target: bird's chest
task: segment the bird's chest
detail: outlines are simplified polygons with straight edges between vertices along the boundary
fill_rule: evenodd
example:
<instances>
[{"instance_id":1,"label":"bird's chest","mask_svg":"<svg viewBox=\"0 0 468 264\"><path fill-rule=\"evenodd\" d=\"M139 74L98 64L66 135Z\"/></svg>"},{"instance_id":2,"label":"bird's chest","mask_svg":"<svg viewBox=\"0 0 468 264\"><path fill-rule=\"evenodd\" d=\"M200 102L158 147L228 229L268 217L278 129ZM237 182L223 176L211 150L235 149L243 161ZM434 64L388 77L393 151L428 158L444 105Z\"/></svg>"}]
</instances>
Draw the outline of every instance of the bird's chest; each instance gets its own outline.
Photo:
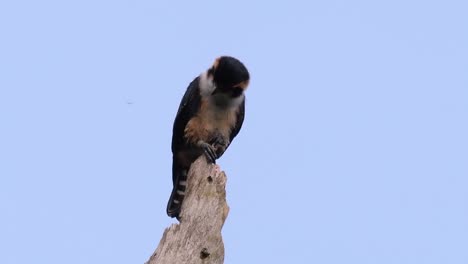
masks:
<instances>
[{"instance_id":1,"label":"bird's chest","mask_svg":"<svg viewBox=\"0 0 468 264\"><path fill-rule=\"evenodd\" d=\"M232 128L235 123L236 113L235 108L229 107L221 107L214 104L214 103L207 100L202 100L201 103L200 109L196 115L187 123L185 130L185 135L190 142L195 143L201 140L208 142L215 136L221 135L227 139L228 139Z\"/></svg>"}]
</instances>

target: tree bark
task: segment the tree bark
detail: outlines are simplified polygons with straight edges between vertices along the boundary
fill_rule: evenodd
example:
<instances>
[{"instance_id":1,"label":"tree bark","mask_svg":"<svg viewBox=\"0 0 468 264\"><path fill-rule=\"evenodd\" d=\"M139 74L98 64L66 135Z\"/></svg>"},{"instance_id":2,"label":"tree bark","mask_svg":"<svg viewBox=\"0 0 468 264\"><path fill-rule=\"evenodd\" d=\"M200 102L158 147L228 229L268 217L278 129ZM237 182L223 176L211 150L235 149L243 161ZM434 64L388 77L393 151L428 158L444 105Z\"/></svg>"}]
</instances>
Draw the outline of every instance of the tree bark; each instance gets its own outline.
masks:
<instances>
[{"instance_id":1,"label":"tree bark","mask_svg":"<svg viewBox=\"0 0 468 264\"><path fill-rule=\"evenodd\" d=\"M193 163L188 175L187 189L185 198L182 205L179 224L173 224L164 231L162 238L157 248L146 264L182 264L186 263L195 264L222 264L224 261L224 246L221 234L221 230L229 212L229 208L226 202L226 194L225 187L227 178L217 165L207 164L205 157L203 155Z\"/></svg>"}]
</instances>

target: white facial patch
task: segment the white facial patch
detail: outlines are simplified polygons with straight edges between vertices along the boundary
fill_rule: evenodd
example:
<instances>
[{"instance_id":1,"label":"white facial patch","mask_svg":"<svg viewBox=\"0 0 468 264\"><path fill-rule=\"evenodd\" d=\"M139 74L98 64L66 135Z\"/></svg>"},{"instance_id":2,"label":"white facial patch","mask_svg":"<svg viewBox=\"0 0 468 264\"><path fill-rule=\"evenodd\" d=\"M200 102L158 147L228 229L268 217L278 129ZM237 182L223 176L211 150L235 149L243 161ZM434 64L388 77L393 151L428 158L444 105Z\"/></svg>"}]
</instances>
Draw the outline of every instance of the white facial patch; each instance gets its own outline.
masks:
<instances>
[{"instance_id":1,"label":"white facial patch","mask_svg":"<svg viewBox=\"0 0 468 264\"><path fill-rule=\"evenodd\" d=\"M209 96L212 94L216 87L213 81L213 77L209 77L206 71L200 75L200 77L199 82L201 94L203 96Z\"/></svg>"}]
</instances>

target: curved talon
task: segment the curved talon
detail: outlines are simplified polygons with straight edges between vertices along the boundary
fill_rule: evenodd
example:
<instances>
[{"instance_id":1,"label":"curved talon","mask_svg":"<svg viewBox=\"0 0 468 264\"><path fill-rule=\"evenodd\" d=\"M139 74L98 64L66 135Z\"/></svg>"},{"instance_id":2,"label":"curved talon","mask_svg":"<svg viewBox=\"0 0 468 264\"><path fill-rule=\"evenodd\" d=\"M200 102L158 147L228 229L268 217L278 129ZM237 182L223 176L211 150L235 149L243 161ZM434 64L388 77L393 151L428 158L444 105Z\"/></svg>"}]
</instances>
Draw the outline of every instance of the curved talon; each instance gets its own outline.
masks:
<instances>
[{"instance_id":1,"label":"curved talon","mask_svg":"<svg viewBox=\"0 0 468 264\"><path fill-rule=\"evenodd\" d=\"M213 148L216 154L216 158L220 158L223 154L227 148L227 147L229 144L229 140L228 140L219 133L216 133L213 137L209 143Z\"/></svg>"},{"instance_id":2,"label":"curved talon","mask_svg":"<svg viewBox=\"0 0 468 264\"><path fill-rule=\"evenodd\" d=\"M213 146L212 146L207 143L202 143L201 146L203 149L205 155L208 161L214 164L216 164L217 155Z\"/></svg>"}]
</instances>

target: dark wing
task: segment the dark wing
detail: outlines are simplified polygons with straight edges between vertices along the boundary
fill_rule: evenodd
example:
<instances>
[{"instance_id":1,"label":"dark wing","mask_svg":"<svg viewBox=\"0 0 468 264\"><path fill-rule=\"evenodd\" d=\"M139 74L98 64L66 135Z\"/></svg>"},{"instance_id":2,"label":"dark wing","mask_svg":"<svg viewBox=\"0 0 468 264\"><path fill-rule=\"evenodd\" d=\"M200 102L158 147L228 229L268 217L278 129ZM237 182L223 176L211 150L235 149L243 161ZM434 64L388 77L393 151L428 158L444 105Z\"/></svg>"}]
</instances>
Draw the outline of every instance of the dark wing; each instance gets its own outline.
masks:
<instances>
[{"instance_id":1,"label":"dark wing","mask_svg":"<svg viewBox=\"0 0 468 264\"><path fill-rule=\"evenodd\" d=\"M191 82L186 91L182 99L175 119L173 128L172 147L172 152L174 153L185 145L184 132L185 128L190 119L194 116L200 106L201 96L200 98L199 83L199 76Z\"/></svg>"},{"instance_id":2,"label":"dark wing","mask_svg":"<svg viewBox=\"0 0 468 264\"><path fill-rule=\"evenodd\" d=\"M230 136L230 143L236 137L240 130L242 126L244 120L245 108L245 96L239 108L237 115L236 123L232 130L232 132Z\"/></svg>"}]
</instances>

